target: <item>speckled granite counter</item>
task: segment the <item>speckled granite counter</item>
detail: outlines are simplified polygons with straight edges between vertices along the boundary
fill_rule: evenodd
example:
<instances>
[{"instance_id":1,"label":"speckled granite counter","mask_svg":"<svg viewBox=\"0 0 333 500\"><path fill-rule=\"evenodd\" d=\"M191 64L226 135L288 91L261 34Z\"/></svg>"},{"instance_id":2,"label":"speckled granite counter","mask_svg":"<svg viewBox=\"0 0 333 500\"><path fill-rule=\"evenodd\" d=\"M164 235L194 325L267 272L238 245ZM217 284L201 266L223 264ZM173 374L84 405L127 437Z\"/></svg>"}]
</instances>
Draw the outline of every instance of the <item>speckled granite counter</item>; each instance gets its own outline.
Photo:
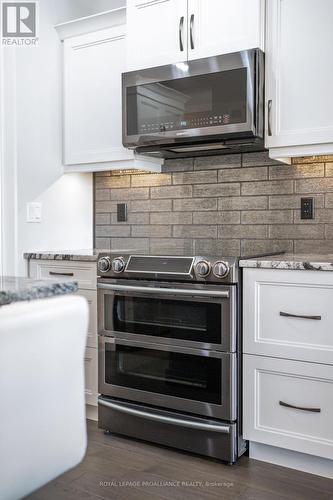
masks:
<instances>
[{"instance_id":1,"label":"speckled granite counter","mask_svg":"<svg viewBox=\"0 0 333 500\"><path fill-rule=\"evenodd\" d=\"M84 249L80 250L60 250L56 252L50 251L31 252L24 253L24 258L28 260L32 259L43 260L54 260L77 261L89 261L94 262L98 260L98 257L102 250L92 249Z\"/></svg>"},{"instance_id":2,"label":"speckled granite counter","mask_svg":"<svg viewBox=\"0 0 333 500\"><path fill-rule=\"evenodd\" d=\"M0 278L0 306L9 304L13 302L23 301L27 301L74 293L78 290L78 286L75 281L65 280L37 280L21 277L4 276Z\"/></svg>"},{"instance_id":3,"label":"speckled granite counter","mask_svg":"<svg viewBox=\"0 0 333 500\"><path fill-rule=\"evenodd\" d=\"M282 254L282 255L262 257L250 259L241 259L239 263L240 267L247 268L277 269L292 270L304 270L327 271L333 271L333 254L304 255L298 254Z\"/></svg>"}]
</instances>

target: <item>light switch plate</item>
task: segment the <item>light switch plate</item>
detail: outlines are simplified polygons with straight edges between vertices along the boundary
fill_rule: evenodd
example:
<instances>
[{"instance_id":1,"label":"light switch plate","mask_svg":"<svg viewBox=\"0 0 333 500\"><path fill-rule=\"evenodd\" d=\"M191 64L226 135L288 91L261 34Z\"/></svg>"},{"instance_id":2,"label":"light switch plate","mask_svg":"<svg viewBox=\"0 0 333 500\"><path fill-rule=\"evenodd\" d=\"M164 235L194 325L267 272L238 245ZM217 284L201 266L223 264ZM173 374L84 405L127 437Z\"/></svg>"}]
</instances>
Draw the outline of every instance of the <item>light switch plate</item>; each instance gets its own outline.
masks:
<instances>
[{"instance_id":1,"label":"light switch plate","mask_svg":"<svg viewBox=\"0 0 333 500\"><path fill-rule=\"evenodd\" d=\"M28 202L27 205L27 222L34 223L40 223L42 218L42 204L39 202Z\"/></svg>"}]
</instances>

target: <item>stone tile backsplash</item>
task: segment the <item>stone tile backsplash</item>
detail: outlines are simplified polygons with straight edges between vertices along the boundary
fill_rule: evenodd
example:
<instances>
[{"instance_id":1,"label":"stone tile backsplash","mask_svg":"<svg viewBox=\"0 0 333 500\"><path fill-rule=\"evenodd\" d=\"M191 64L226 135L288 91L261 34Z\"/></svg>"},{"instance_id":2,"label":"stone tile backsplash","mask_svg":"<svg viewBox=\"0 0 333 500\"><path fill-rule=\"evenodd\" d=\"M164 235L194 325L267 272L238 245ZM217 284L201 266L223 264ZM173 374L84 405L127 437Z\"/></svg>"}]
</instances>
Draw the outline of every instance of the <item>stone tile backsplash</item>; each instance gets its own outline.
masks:
<instances>
[{"instance_id":1,"label":"stone tile backsplash","mask_svg":"<svg viewBox=\"0 0 333 500\"><path fill-rule=\"evenodd\" d=\"M270 159L267 153L247 153L242 155L238 154L166 161L161 174L105 172L95 173L95 247L100 248L127 249L139 252L174 253L183 252L199 254L248 254L269 251L282 251L302 253L333 253L333 156L294 159L292 165L285 165ZM300 219L300 200L302 196L313 196L315 201L315 219L308 221ZM117 203L128 203L128 222L117 222Z\"/></svg>"}]
</instances>

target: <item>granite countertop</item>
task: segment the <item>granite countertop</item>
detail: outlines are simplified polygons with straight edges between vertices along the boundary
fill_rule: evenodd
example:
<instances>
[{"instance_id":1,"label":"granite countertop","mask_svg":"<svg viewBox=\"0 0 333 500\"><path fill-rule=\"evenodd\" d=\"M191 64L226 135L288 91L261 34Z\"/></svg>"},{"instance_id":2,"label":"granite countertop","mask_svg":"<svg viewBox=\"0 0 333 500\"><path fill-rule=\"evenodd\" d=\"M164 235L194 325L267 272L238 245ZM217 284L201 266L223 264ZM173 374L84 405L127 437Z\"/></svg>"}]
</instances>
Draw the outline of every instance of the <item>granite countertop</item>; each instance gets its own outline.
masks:
<instances>
[{"instance_id":1,"label":"granite countertop","mask_svg":"<svg viewBox=\"0 0 333 500\"><path fill-rule=\"evenodd\" d=\"M24 253L24 258L28 260L32 259L43 260L54 260L77 261L89 261L94 262L98 260L98 255L104 250L90 249L81 249L79 250L70 250L48 251L28 252Z\"/></svg>"},{"instance_id":2,"label":"granite countertop","mask_svg":"<svg viewBox=\"0 0 333 500\"><path fill-rule=\"evenodd\" d=\"M247 268L278 269L291 270L304 270L327 271L333 271L333 254L303 254L282 254L273 256L253 258L247 258L241 259L239 263L240 267Z\"/></svg>"},{"instance_id":3,"label":"granite countertop","mask_svg":"<svg viewBox=\"0 0 333 500\"><path fill-rule=\"evenodd\" d=\"M53 280L36 280L24 277L0 276L0 306L9 304L13 302L33 300L74 293L78 290L78 286L77 282L65 279Z\"/></svg>"}]
</instances>

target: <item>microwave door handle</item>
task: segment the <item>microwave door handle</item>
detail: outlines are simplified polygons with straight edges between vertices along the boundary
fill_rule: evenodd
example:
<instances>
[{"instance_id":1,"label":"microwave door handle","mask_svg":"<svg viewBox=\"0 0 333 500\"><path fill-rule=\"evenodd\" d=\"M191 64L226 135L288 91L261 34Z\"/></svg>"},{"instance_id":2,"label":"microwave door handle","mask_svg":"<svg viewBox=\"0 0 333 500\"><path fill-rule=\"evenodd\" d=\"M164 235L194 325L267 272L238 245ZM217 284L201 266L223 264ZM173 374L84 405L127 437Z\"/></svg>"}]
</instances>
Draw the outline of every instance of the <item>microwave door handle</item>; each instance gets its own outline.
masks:
<instances>
[{"instance_id":1,"label":"microwave door handle","mask_svg":"<svg viewBox=\"0 0 333 500\"><path fill-rule=\"evenodd\" d=\"M182 52L184 51L183 38L183 32L184 20L184 16L182 16L180 17L179 28L179 43L180 51Z\"/></svg>"},{"instance_id":2,"label":"microwave door handle","mask_svg":"<svg viewBox=\"0 0 333 500\"><path fill-rule=\"evenodd\" d=\"M190 46L193 51L194 48L194 40L193 36L194 20L194 14L191 14L190 21Z\"/></svg>"}]
</instances>

